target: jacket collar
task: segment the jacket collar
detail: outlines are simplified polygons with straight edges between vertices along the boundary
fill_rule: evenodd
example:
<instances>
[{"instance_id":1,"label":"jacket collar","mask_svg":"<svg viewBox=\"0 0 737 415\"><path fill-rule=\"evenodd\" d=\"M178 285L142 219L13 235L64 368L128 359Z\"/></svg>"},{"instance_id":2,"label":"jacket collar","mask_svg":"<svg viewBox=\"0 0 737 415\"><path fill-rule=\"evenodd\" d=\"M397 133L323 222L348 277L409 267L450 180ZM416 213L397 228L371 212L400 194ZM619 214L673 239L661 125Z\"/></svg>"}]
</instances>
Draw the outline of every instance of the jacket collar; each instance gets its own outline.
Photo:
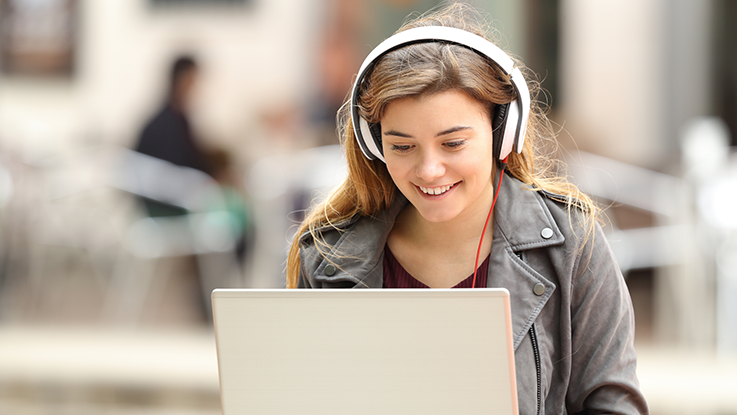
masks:
<instances>
[{"instance_id":1,"label":"jacket collar","mask_svg":"<svg viewBox=\"0 0 737 415\"><path fill-rule=\"evenodd\" d=\"M511 175L505 175L494 210L495 226L495 244L498 230L513 251L518 251L562 244L565 239L546 204L540 195L541 191L523 183Z\"/></svg>"},{"instance_id":2,"label":"jacket collar","mask_svg":"<svg viewBox=\"0 0 737 415\"><path fill-rule=\"evenodd\" d=\"M313 276L320 286L332 286L336 284L355 284L353 288L383 288L383 265L384 247L398 215L404 208L408 202L401 193L397 191L395 200L389 208L372 217L355 216L343 222L330 224L317 228L315 232L328 238L335 237L336 231L340 235L332 245L330 252L323 254L312 254L322 256ZM312 237L309 231L300 237L300 243L304 246Z\"/></svg>"},{"instance_id":3,"label":"jacket collar","mask_svg":"<svg viewBox=\"0 0 737 415\"><path fill-rule=\"evenodd\" d=\"M495 209L495 223L487 286L506 288L510 293L515 350L526 335L538 315L556 288L552 280L558 279L553 275L542 275L525 261L523 251L563 244L565 240L540 192L531 188L509 174L504 178ZM396 218L408 202L400 193L391 207L374 217L361 217L323 228L326 235L339 229L332 251L322 258L312 277L323 287L350 284L356 288L381 288L383 284L383 266L384 246ZM304 234L302 240L309 238L309 234Z\"/></svg>"},{"instance_id":4,"label":"jacket collar","mask_svg":"<svg viewBox=\"0 0 737 415\"><path fill-rule=\"evenodd\" d=\"M503 179L497 202L494 209L495 227L495 244L497 241L497 230L513 251L518 251L562 244L565 239L550 211L543 201L540 195L543 191L534 188L507 174ZM382 233L381 239L374 242L383 246L392 228L396 218L409 201L398 191L396 199L390 208L371 218L354 217L342 223L326 225L317 231L324 232L335 228L344 229L361 219L373 222L376 226L385 227L387 232ZM309 233L305 233L301 239L310 237ZM346 237L350 238L352 233L347 233Z\"/></svg>"},{"instance_id":5,"label":"jacket collar","mask_svg":"<svg viewBox=\"0 0 737 415\"><path fill-rule=\"evenodd\" d=\"M509 291L512 314L513 346L516 349L530 330L534 322L556 288L552 280L557 280L556 275L543 275L539 272L555 273L553 269L538 270L532 267L528 262L524 251L537 248L550 247L563 244L565 239L553 217L540 191L532 188L510 175L504 178L495 209L495 227L487 279L487 287L502 287Z\"/></svg>"}]
</instances>

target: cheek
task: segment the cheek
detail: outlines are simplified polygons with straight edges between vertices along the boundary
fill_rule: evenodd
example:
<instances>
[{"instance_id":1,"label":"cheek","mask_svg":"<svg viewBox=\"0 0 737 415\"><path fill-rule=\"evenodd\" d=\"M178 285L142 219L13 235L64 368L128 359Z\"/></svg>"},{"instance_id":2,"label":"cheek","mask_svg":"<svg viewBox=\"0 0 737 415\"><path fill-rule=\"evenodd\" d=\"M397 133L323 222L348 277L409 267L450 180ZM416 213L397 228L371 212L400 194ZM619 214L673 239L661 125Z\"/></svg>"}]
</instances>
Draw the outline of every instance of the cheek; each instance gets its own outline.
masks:
<instances>
[{"instance_id":1,"label":"cheek","mask_svg":"<svg viewBox=\"0 0 737 415\"><path fill-rule=\"evenodd\" d=\"M406 176L407 170L408 168L405 163L400 162L390 155L389 156L385 156L386 164L387 169L390 175L395 182L396 183L399 178Z\"/></svg>"},{"instance_id":2,"label":"cheek","mask_svg":"<svg viewBox=\"0 0 737 415\"><path fill-rule=\"evenodd\" d=\"M467 160L466 162L458 164L458 172L468 178L474 177L481 182L492 181L493 161L489 158L479 157L475 157L471 160Z\"/></svg>"}]
</instances>

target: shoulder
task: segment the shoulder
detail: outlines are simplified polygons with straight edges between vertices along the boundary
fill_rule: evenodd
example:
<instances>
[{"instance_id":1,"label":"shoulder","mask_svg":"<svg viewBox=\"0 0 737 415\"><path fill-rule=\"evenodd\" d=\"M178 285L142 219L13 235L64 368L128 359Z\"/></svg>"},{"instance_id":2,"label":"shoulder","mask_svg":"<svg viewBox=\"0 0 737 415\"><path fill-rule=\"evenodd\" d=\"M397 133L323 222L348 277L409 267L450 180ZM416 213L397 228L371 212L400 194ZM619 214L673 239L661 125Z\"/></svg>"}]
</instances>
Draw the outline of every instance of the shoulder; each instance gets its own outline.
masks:
<instances>
[{"instance_id":1,"label":"shoulder","mask_svg":"<svg viewBox=\"0 0 737 415\"><path fill-rule=\"evenodd\" d=\"M380 212L375 216L356 215L343 221L321 225L303 233L298 240L302 277L310 281L310 286L328 286L337 281L351 281L360 285L373 286L381 278L379 266L383 257L384 246L398 213L406 204L406 200L398 200L388 209ZM338 269L327 276L324 272L329 263Z\"/></svg>"},{"instance_id":2,"label":"shoulder","mask_svg":"<svg viewBox=\"0 0 737 415\"><path fill-rule=\"evenodd\" d=\"M321 224L302 233L298 240L299 245L301 249L308 249L315 246L316 243L326 244L329 246L334 246L343 234L350 232L350 228L357 222L361 220L363 216L355 215L351 217L337 222Z\"/></svg>"},{"instance_id":3,"label":"shoulder","mask_svg":"<svg viewBox=\"0 0 737 415\"><path fill-rule=\"evenodd\" d=\"M595 280L601 283L610 280L607 284L619 285L623 278L617 262L606 235L596 216L597 212L586 211L586 205L575 199L559 194L545 190L539 190L541 197L555 219L566 238L566 243L563 248L571 259L571 283L580 288L587 286Z\"/></svg>"},{"instance_id":4,"label":"shoulder","mask_svg":"<svg viewBox=\"0 0 737 415\"><path fill-rule=\"evenodd\" d=\"M527 184L513 178L509 182L509 190L513 200L505 209L508 223L501 223L510 241L515 241L517 247L548 248L529 255L542 255L555 266L559 274L565 274L573 278L588 266L589 261L601 261L612 265L613 256L603 231L596 217L597 212L587 210L588 203L583 203L575 198ZM526 235L528 243L524 245L519 242L524 242L522 235Z\"/></svg>"},{"instance_id":5,"label":"shoulder","mask_svg":"<svg viewBox=\"0 0 737 415\"><path fill-rule=\"evenodd\" d=\"M593 200L579 190L575 184L563 180L551 182L553 188L547 188L541 185L523 184L523 188L536 194L541 202L549 212L566 238L568 247L572 242L579 246L594 237L596 233L601 232L599 221L600 210L596 205ZM567 240L573 238L574 240Z\"/></svg>"},{"instance_id":6,"label":"shoulder","mask_svg":"<svg viewBox=\"0 0 737 415\"><path fill-rule=\"evenodd\" d=\"M162 107L154 114L149 118L148 118L141 131L140 136L140 141L151 141L153 142L161 140L161 136L171 130L171 127L174 123L174 117L172 111L166 107Z\"/></svg>"},{"instance_id":7,"label":"shoulder","mask_svg":"<svg viewBox=\"0 0 737 415\"><path fill-rule=\"evenodd\" d=\"M380 236L384 233L374 218L363 216L354 216L348 220L338 223L323 226L304 233L299 239L300 274L301 286L315 288L347 288L359 286L367 287L371 286L366 282L367 277L380 261L382 256L385 239Z\"/></svg>"},{"instance_id":8,"label":"shoulder","mask_svg":"<svg viewBox=\"0 0 737 415\"><path fill-rule=\"evenodd\" d=\"M564 250L571 251L572 246L588 232L588 221L586 213L564 196L549 191L524 182L510 175L509 177L505 176L495 208L495 223L513 251L525 250L548 247L560 247Z\"/></svg>"},{"instance_id":9,"label":"shoulder","mask_svg":"<svg viewBox=\"0 0 737 415\"><path fill-rule=\"evenodd\" d=\"M376 216L369 216L357 214L345 219L334 222L324 222L306 231L299 237L298 242L301 248L308 248L318 243L333 247L339 244L341 240L347 238L370 239L380 238L386 235L391 230L398 215L408 202L404 197L398 197L388 209L381 211Z\"/></svg>"},{"instance_id":10,"label":"shoulder","mask_svg":"<svg viewBox=\"0 0 737 415\"><path fill-rule=\"evenodd\" d=\"M543 189L536 189L544 203L550 211L563 231L568 234L583 237L590 229L591 221L596 222L595 217L591 215L583 208L583 204L577 199L547 190Z\"/></svg>"}]
</instances>

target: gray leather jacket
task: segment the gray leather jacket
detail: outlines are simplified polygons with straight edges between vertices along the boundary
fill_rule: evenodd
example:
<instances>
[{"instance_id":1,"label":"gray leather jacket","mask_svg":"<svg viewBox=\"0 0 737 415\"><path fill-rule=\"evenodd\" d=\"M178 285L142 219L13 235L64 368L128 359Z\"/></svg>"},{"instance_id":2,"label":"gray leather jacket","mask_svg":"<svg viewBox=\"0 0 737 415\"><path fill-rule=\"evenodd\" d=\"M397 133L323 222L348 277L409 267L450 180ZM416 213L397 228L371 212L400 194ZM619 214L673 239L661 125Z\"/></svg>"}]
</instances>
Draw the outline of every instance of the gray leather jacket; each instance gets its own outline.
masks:
<instances>
[{"instance_id":1,"label":"gray leather jacket","mask_svg":"<svg viewBox=\"0 0 737 415\"><path fill-rule=\"evenodd\" d=\"M648 414L647 404L639 389L636 373L636 354L633 346L634 319L631 301L623 278L601 229L597 226L595 236L587 240L584 230L576 226L579 212L574 209L571 213L553 195L527 189L524 184L510 176L506 176L495 209L495 222L488 277L488 287L503 287L510 291L520 414ZM324 239L332 249L326 258L321 255L309 233L302 236L300 242L301 269L298 288L381 288L383 281L383 254L386 241L395 219L407 202L401 196L394 205L376 217L357 217L343 223L321 229Z\"/></svg>"}]
</instances>

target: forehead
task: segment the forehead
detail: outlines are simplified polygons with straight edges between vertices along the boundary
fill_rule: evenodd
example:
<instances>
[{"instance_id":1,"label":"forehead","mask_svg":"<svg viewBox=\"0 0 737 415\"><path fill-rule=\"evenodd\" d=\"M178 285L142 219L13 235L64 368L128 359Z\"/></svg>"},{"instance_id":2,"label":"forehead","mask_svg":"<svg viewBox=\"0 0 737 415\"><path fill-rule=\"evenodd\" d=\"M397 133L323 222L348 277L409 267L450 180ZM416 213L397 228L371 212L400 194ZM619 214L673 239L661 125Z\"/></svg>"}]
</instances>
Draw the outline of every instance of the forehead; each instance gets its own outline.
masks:
<instances>
[{"instance_id":1,"label":"forehead","mask_svg":"<svg viewBox=\"0 0 737 415\"><path fill-rule=\"evenodd\" d=\"M386 106L381 122L384 128L387 124L407 124L412 125L462 122L466 123L489 122L489 111L486 105L460 90L448 90L442 92L402 98L391 101ZM422 119L422 123L418 122Z\"/></svg>"}]
</instances>

